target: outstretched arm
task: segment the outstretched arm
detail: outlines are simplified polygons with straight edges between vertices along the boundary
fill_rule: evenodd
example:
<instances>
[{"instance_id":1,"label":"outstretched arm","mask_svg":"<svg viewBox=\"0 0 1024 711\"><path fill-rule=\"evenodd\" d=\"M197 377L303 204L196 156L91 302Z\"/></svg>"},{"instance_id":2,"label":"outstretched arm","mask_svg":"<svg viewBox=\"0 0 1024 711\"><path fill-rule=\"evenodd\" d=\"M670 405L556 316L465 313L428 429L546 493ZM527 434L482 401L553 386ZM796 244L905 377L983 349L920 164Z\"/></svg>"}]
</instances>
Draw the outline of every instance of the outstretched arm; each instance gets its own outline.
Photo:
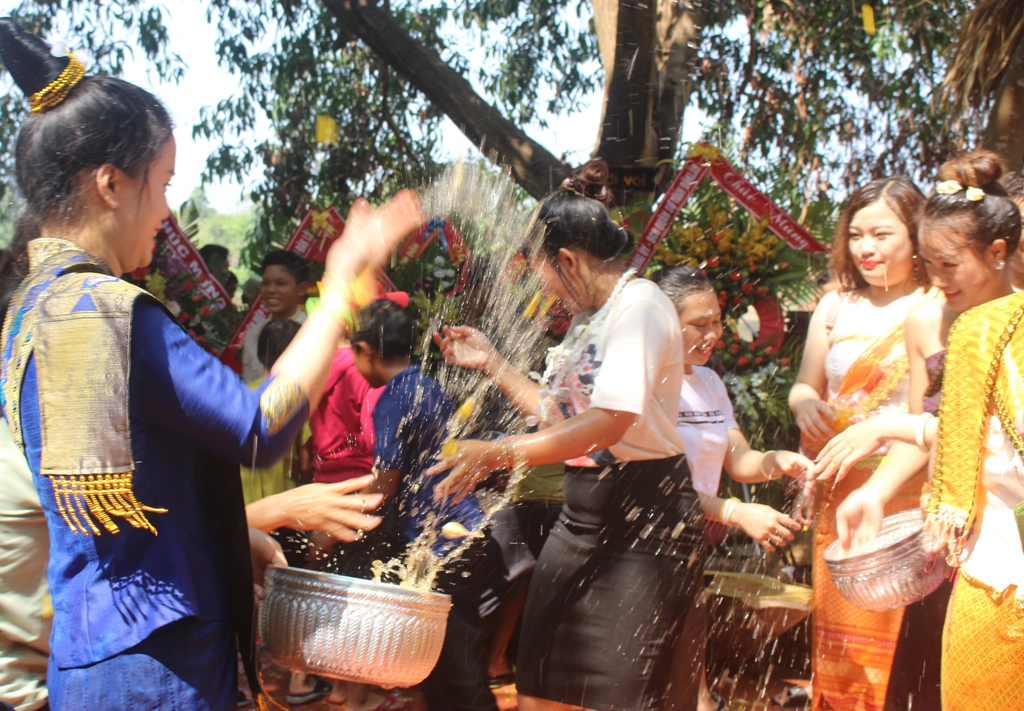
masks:
<instances>
[{"instance_id":1,"label":"outstretched arm","mask_svg":"<svg viewBox=\"0 0 1024 711\"><path fill-rule=\"evenodd\" d=\"M437 497L451 496L460 501L492 471L523 466L536 466L570 460L603 450L619 442L638 417L635 413L594 408L538 432L491 442L468 440L458 441L456 450L449 453L427 473L432 475L451 470L446 478L435 487Z\"/></svg>"},{"instance_id":2,"label":"outstretched arm","mask_svg":"<svg viewBox=\"0 0 1024 711\"><path fill-rule=\"evenodd\" d=\"M434 340L441 350L446 362L460 367L479 370L492 379L505 396L523 415L532 415L539 405L538 394L540 386L514 369L511 365L495 348L483 333L473 327L465 326L445 327L442 333L434 333Z\"/></svg>"}]
</instances>

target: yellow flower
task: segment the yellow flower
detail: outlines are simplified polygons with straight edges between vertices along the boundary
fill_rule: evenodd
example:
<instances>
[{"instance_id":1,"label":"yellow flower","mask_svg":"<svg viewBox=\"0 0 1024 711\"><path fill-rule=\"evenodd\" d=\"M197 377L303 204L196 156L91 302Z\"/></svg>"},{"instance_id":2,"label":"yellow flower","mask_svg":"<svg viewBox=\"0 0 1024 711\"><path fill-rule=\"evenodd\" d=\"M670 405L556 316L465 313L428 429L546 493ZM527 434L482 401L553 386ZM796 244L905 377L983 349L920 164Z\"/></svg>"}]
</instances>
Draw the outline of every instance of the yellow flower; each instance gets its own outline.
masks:
<instances>
[{"instance_id":1,"label":"yellow flower","mask_svg":"<svg viewBox=\"0 0 1024 711\"><path fill-rule=\"evenodd\" d=\"M167 279L157 272L152 272L146 277L145 284L145 288L149 293L162 302L167 300L165 291Z\"/></svg>"}]
</instances>

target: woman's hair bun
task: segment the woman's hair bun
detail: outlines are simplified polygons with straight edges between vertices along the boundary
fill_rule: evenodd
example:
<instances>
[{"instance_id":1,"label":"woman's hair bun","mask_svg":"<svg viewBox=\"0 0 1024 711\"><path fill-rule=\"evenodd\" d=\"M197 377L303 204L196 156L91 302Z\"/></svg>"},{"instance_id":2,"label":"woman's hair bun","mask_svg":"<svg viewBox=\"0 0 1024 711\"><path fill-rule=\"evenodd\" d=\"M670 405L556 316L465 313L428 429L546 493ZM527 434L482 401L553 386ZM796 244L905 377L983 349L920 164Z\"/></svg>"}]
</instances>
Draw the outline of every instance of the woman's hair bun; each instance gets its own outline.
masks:
<instances>
[{"instance_id":1,"label":"woman's hair bun","mask_svg":"<svg viewBox=\"0 0 1024 711\"><path fill-rule=\"evenodd\" d=\"M615 202L612 191L608 185L609 169L607 162L600 158L595 158L590 160L575 171L570 179L573 189L581 195L599 201L608 208L614 206Z\"/></svg>"},{"instance_id":2,"label":"woman's hair bun","mask_svg":"<svg viewBox=\"0 0 1024 711\"><path fill-rule=\"evenodd\" d=\"M49 44L39 37L24 30L19 23L9 17L0 18L0 58L15 82L24 94L29 97L43 89L60 76L70 62L70 58L66 56L60 57L53 56Z\"/></svg>"},{"instance_id":3,"label":"woman's hair bun","mask_svg":"<svg viewBox=\"0 0 1024 711\"><path fill-rule=\"evenodd\" d=\"M938 171L939 181L955 181L966 187L979 188L990 194L1005 196L1007 191L997 182L1006 171L1005 163L999 155L991 151L983 149L977 149L952 159L943 164Z\"/></svg>"}]
</instances>

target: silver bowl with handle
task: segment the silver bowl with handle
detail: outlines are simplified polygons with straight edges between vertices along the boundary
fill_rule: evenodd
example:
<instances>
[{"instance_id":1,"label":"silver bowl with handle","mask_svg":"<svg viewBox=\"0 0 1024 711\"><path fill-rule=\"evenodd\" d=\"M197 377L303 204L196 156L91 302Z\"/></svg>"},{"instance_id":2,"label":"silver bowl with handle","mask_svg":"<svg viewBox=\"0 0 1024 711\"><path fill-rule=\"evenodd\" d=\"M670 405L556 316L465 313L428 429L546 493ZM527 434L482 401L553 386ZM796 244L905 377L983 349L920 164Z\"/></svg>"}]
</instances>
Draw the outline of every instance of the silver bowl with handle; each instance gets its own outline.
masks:
<instances>
[{"instance_id":1,"label":"silver bowl with handle","mask_svg":"<svg viewBox=\"0 0 1024 711\"><path fill-rule=\"evenodd\" d=\"M839 540L835 541L826 548L823 556L837 590L852 604L859 608L874 612L882 612L901 608L920 600L935 590L947 576L948 567L942 554L928 554L921 509L909 509L887 517L883 520L880 534L868 552L844 558Z\"/></svg>"},{"instance_id":2,"label":"silver bowl with handle","mask_svg":"<svg viewBox=\"0 0 1024 711\"><path fill-rule=\"evenodd\" d=\"M265 588L266 594L259 611L259 632L265 651L274 662L294 670L391 688L413 686L423 681L437 663L444 638L447 618L451 604L448 595L401 588L395 585L294 568L273 567L268 569Z\"/></svg>"}]
</instances>

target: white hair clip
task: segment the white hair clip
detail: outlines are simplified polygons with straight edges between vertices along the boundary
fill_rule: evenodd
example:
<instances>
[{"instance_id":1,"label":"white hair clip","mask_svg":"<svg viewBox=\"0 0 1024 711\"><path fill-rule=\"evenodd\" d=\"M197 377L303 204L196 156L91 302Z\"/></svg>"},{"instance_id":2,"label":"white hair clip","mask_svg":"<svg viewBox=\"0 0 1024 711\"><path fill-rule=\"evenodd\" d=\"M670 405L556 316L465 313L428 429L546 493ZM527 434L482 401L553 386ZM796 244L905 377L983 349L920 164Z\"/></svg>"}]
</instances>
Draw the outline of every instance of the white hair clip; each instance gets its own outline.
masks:
<instances>
[{"instance_id":1,"label":"white hair clip","mask_svg":"<svg viewBox=\"0 0 1024 711\"><path fill-rule=\"evenodd\" d=\"M65 39L54 39L49 41L50 47L50 53L52 56L60 58L69 56L68 41Z\"/></svg>"},{"instance_id":2,"label":"white hair clip","mask_svg":"<svg viewBox=\"0 0 1024 711\"><path fill-rule=\"evenodd\" d=\"M965 189L957 180L946 180L937 184L935 192L940 195L950 195L955 194L961 191L965 191L965 195L968 200L975 202L982 200L985 196L985 192L981 189L976 187L968 187Z\"/></svg>"}]
</instances>

